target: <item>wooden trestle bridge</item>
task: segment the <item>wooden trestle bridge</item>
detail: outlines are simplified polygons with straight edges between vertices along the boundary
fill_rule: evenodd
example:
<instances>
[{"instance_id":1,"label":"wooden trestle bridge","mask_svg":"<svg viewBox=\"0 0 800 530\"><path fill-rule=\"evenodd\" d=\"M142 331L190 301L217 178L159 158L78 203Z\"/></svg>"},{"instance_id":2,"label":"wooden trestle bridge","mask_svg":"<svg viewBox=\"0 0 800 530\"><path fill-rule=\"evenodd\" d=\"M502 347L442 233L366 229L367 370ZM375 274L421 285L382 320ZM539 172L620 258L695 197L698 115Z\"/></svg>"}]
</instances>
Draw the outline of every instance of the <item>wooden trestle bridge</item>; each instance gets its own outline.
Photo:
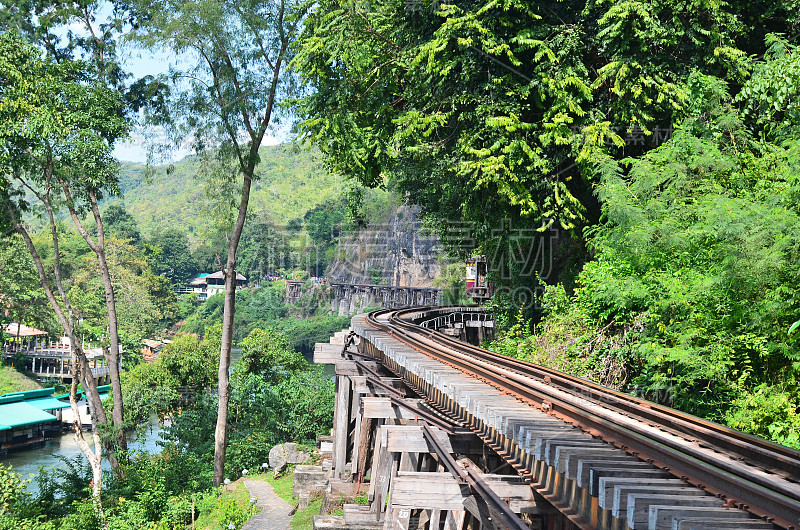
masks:
<instances>
[{"instance_id":1,"label":"wooden trestle bridge","mask_svg":"<svg viewBox=\"0 0 800 530\"><path fill-rule=\"evenodd\" d=\"M491 327L491 319L481 308L453 306L383 310L352 318L352 329L338 334L327 344L317 344L314 362L336 365L336 403L328 495L368 494L369 505L345 504L342 516L315 516L315 528L396 529L652 529L773 529L800 530L800 456L799 452L540 366L504 357L456 339L443 327L459 322Z\"/></svg>"}]
</instances>

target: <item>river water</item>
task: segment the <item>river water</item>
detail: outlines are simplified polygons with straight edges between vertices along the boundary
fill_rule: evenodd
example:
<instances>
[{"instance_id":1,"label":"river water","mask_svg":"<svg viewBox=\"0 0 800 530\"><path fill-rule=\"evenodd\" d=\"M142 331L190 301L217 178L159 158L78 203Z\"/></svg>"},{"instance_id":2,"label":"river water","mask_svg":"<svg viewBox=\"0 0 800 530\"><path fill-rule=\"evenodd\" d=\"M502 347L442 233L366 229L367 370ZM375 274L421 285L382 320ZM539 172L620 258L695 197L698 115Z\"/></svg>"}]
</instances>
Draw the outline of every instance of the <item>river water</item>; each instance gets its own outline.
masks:
<instances>
[{"instance_id":1,"label":"river water","mask_svg":"<svg viewBox=\"0 0 800 530\"><path fill-rule=\"evenodd\" d=\"M62 456L72 460L78 455L83 456L71 431L47 441L43 447L21 449L9 453L5 456L0 458L0 464L9 465L24 478L29 478L30 475L38 475L40 466L49 469L59 468L66 469L66 465L58 456ZM152 420L143 434L129 433L129 450L142 450L152 454L158 453L162 448L157 444L161 430L156 420ZM233 348L231 354L231 366L241 358L241 349ZM28 484L28 489L33 492L38 488L35 480ZM107 471L111 470L107 460L103 460L103 468ZM86 441L91 441L91 433L85 433ZM332 366L325 365L326 373L333 370ZM306 358L309 362L313 362L312 355L307 355ZM81 458L81 462L85 462L85 459Z\"/></svg>"},{"instance_id":2,"label":"river water","mask_svg":"<svg viewBox=\"0 0 800 530\"><path fill-rule=\"evenodd\" d=\"M24 478L29 478L30 475L38 475L40 466L49 469L59 468L66 469L66 465L58 456L62 456L72 460L78 455L82 457L81 462L86 462L71 431L48 440L42 447L20 449L9 453L5 456L0 457L0 464L9 465ZM161 430L156 420L152 420L143 434L130 433L128 437L129 443L129 450L142 450L152 454L158 453L162 448L157 444ZM231 353L231 366L241 358L241 349L234 347ZM28 486L29 490L36 491L38 485L34 479ZM102 465L105 470L110 470L108 462L104 459ZM84 437L91 445L91 434L87 432Z\"/></svg>"},{"instance_id":3,"label":"river water","mask_svg":"<svg viewBox=\"0 0 800 530\"><path fill-rule=\"evenodd\" d=\"M60 459L59 455L73 460L77 455L81 455L81 463L86 463L76 441L74 433L68 432L47 441L43 447L22 449L10 452L4 457L0 458L0 464L9 465L24 478L30 478L30 475L38 475L40 466L49 469L61 468L66 469L66 464ZM143 434L137 436L134 432L128 435L128 441L129 450L143 450L152 454L159 452L161 448L157 443L161 430L157 422L153 420ZM27 486L30 491L35 492L38 486L35 480ZM110 471L109 463L104 459L102 465L104 470ZM91 432L85 432L85 439L91 444Z\"/></svg>"}]
</instances>

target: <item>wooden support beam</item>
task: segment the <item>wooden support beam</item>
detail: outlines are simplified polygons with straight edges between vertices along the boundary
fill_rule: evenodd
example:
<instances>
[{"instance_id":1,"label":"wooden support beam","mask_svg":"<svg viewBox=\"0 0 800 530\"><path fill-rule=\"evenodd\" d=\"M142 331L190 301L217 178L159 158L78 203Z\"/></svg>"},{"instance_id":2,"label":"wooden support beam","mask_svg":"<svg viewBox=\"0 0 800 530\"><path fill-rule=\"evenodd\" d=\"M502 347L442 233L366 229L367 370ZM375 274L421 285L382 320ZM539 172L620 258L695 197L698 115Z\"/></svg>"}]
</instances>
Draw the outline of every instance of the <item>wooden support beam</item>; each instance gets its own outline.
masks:
<instances>
[{"instance_id":1,"label":"wooden support beam","mask_svg":"<svg viewBox=\"0 0 800 530\"><path fill-rule=\"evenodd\" d=\"M382 512L384 508L392 478L393 458L391 453L387 449L387 428L390 426L381 426L378 431L378 436L376 436L374 461L371 473L370 486L371 504L371 511L378 514Z\"/></svg>"},{"instance_id":2,"label":"wooden support beam","mask_svg":"<svg viewBox=\"0 0 800 530\"><path fill-rule=\"evenodd\" d=\"M346 360L342 359L335 362L335 374L338 376L355 376L364 375L361 370L359 370L358 366L354 361Z\"/></svg>"},{"instance_id":3,"label":"wooden support beam","mask_svg":"<svg viewBox=\"0 0 800 530\"><path fill-rule=\"evenodd\" d=\"M401 470L393 480L391 502L393 507L400 507L404 506L416 509L464 510L466 499L472 496L469 486L465 484L459 484L450 472L406 472ZM481 475L485 482L500 498L508 500L509 508L515 513L546 514L556 513L550 504L534 493L529 485L519 476Z\"/></svg>"},{"instance_id":4,"label":"wooden support beam","mask_svg":"<svg viewBox=\"0 0 800 530\"><path fill-rule=\"evenodd\" d=\"M370 451L369 453L370 441L374 438L373 433L375 429L376 421L371 418L363 417L361 423L356 453L353 458L354 469L353 474L355 475L359 472L364 475L370 462Z\"/></svg>"},{"instance_id":5,"label":"wooden support beam","mask_svg":"<svg viewBox=\"0 0 800 530\"><path fill-rule=\"evenodd\" d=\"M366 418L399 419L413 420L417 418L414 413L405 408L392 404L390 399L386 397L365 397L362 401L362 413ZM419 399L406 399L411 404L419 404L425 400Z\"/></svg>"},{"instance_id":6,"label":"wooden support beam","mask_svg":"<svg viewBox=\"0 0 800 530\"><path fill-rule=\"evenodd\" d=\"M363 415L358 412L361 407L362 393L359 392L355 406L353 408L356 412L355 427L353 431L353 447L351 467L351 475L356 477L359 470L358 465L360 458L360 452L362 449L359 443L361 439L361 433L363 426ZM355 391L358 392L358 386L354 384Z\"/></svg>"},{"instance_id":7,"label":"wooden support beam","mask_svg":"<svg viewBox=\"0 0 800 530\"><path fill-rule=\"evenodd\" d=\"M402 507L417 509L459 510L463 508L465 499L471 495L468 484L459 484L450 473L407 472L400 471L394 481L391 500L393 508Z\"/></svg>"},{"instance_id":8,"label":"wooden support beam","mask_svg":"<svg viewBox=\"0 0 800 530\"><path fill-rule=\"evenodd\" d=\"M434 447L424 438L421 426L407 425L390 427L388 434L388 451L393 452L435 453ZM484 445L477 436L471 433L448 435L433 426L431 429L449 453L469 454L479 450Z\"/></svg>"},{"instance_id":9,"label":"wooden support beam","mask_svg":"<svg viewBox=\"0 0 800 530\"><path fill-rule=\"evenodd\" d=\"M462 530L466 513L464 510L452 510L447 512L445 519L445 523L444 530Z\"/></svg>"},{"instance_id":10,"label":"wooden support beam","mask_svg":"<svg viewBox=\"0 0 800 530\"><path fill-rule=\"evenodd\" d=\"M415 472L419 470L419 453L402 452L400 458L399 471L404 472Z\"/></svg>"},{"instance_id":11,"label":"wooden support beam","mask_svg":"<svg viewBox=\"0 0 800 530\"><path fill-rule=\"evenodd\" d=\"M333 460L335 476L339 478L345 469L349 434L348 430L349 424L351 397L351 384L348 377L340 376L336 376L336 399L334 415L334 447Z\"/></svg>"},{"instance_id":12,"label":"wooden support beam","mask_svg":"<svg viewBox=\"0 0 800 530\"><path fill-rule=\"evenodd\" d=\"M360 394L384 396L390 394L387 390L378 385L374 384L371 380L367 380L369 376L361 375L353 375L349 376L354 387L354 391ZM391 417L389 416L380 416L383 417Z\"/></svg>"},{"instance_id":13,"label":"wooden support beam","mask_svg":"<svg viewBox=\"0 0 800 530\"><path fill-rule=\"evenodd\" d=\"M407 508L401 508L397 509L392 509L390 514L388 511L385 519L384 530L409 530L410 526L410 520L411 510Z\"/></svg>"},{"instance_id":14,"label":"wooden support beam","mask_svg":"<svg viewBox=\"0 0 800 530\"><path fill-rule=\"evenodd\" d=\"M317 364L335 364L337 361L342 360L342 352L343 344L316 343L313 358L313 362Z\"/></svg>"}]
</instances>

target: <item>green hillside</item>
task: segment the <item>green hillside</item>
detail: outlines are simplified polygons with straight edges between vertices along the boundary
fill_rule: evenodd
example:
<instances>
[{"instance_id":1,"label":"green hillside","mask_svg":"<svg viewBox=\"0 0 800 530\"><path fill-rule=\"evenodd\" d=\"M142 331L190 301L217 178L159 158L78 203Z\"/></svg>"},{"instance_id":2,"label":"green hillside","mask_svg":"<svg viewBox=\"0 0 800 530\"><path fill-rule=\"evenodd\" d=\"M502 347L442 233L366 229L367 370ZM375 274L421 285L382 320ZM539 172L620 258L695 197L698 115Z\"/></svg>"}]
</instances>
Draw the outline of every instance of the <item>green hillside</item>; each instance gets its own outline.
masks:
<instances>
[{"instance_id":1,"label":"green hillside","mask_svg":"<svg viewBox=\"0 0 800 530\"><path fill-rule=\"evenodd\" d=\"M41 388L37 382L23 374L11 366L0 365L0 395L13 392L19 392Z\"/></svg>"},{"instance_id":2,"label":"green hillside","mask_svg":"<svg viewBox=\"0 0 800 530\"><path fill-rule=\"evenodd\" d=\"M120 179L121 196L110 198L106 204L123 204L136 219L143 233L149 234L157 227L178 227L187 231L193 244L205 238L212 223L211 201L207 193L201 165L196 159L190 157L173 165L150 168L149 175L145 164L122 163ZM327 173L315 151L301 151L289 144L261 148L262 160L256 171L260 178L254 185L249 210L252 214L282 224L292 219L301 218L308 210L340 193L342 181L341 177Z\"/></svg>"}]
</instances>

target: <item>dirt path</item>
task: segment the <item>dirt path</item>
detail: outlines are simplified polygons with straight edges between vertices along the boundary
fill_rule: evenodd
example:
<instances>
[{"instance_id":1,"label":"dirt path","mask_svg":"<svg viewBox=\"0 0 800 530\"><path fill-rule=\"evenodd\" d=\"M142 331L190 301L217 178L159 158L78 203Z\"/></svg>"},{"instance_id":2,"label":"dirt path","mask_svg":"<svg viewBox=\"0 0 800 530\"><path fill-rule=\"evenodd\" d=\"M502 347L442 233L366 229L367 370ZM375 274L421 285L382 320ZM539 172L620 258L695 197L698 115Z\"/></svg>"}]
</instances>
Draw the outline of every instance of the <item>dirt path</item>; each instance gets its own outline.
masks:
<instances>
[{"instance_id":1,"label":"dirt path","mask_svg":"<svg viewBox=\"0 0 800 530\"><path fill-rule=\"evenodd\" d=\"M261 508L261 512L248 521L243 528L243 530L277 529L289 529L291 517L288 515L292 508L287 502L276 495L271 485L264 481L256 479L245 479L244 483L251 497L257 499L256 505Z\"/></svg>"}]
</instances>

